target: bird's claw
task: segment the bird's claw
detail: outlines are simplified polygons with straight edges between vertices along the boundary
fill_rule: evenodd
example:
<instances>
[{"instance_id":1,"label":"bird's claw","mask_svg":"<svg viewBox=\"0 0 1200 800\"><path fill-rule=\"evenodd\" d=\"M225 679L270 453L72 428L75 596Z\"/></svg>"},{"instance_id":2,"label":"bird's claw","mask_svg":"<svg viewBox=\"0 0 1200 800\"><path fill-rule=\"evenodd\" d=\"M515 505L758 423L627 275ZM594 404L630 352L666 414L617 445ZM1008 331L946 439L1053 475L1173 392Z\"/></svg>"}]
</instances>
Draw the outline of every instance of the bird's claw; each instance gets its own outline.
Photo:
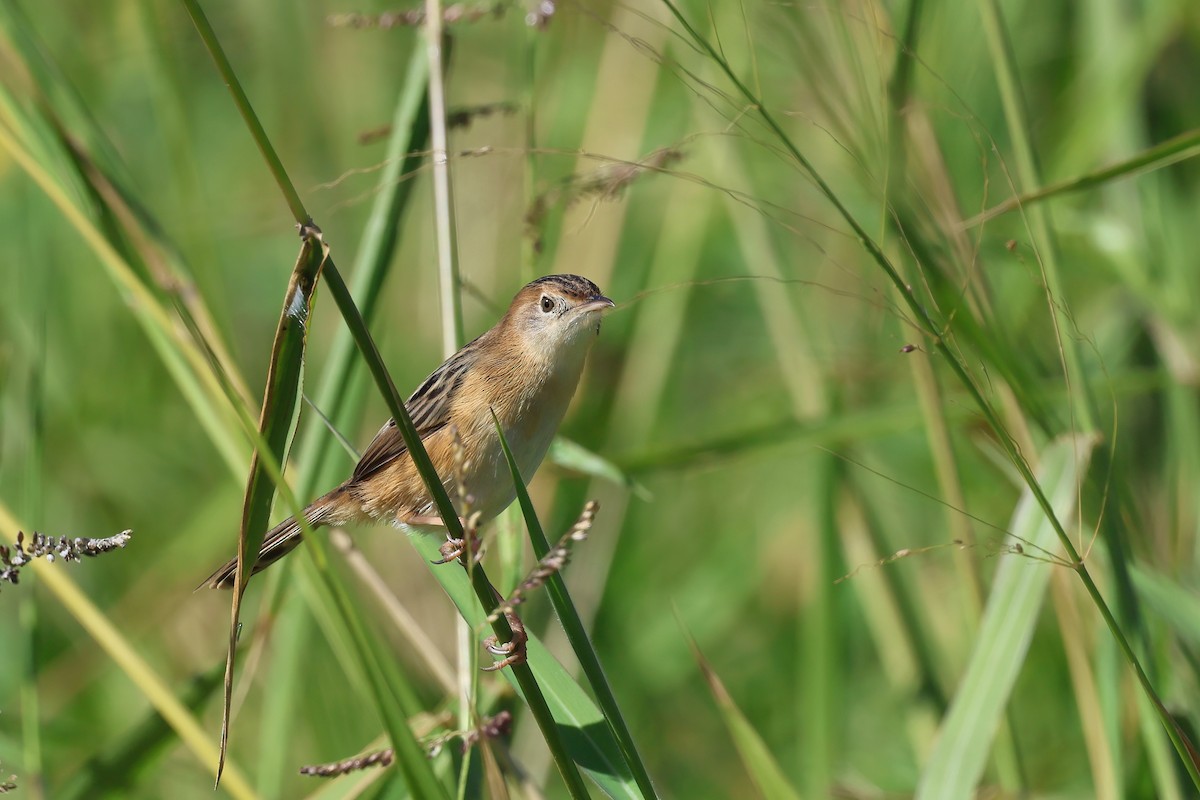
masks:
<instances>
[{"instance_id":1,"label":"bird's claw","mask_svg":"<svg viewBox=\"0 0 1200 800\"><path fill-rule=\"evenodd\" d=\"M525 663L527 659L527 650L526 646L528 638L524 625L516 614L511 612L505 614L512 631L512 639L507 642L500 642L497 636L493 635L484 640L484 645L487 650L494 655L503 657L492 665L482 668L482 671L497 671L509 666Z\"/></svg>"},{"instance_id":2,"label":"bird's claw","mask_svg":"<svg viewBox=\"0 0 1200 800\"><path fill-rule=\"evenodd\" d=\"M464 533L464 538L451 537L447 532L447 539L439 548L442 558L431 562L436 565L440 565L461 559L470 551L475 559L479 558L480 543L476 531L477 527L469 517L466 521L460 517L459 521ZM442 524L440 517L423 517L417 516L406 518L405 523L416 525L425 525ZM470 547L466 546L469 541Z\"/></svg>"},{"instance_id":3,"label":"bird's claw","mask_svg":"<svg viewBox=\"0 0 1200 800\"><path fill-rule=\"evenodd\" d=\"M464 539L456 538L449 538L438 548L442 558L432 561L434 565L442 565L457 560L464 555L466 548Z\"/></svg>"}]
</instances>

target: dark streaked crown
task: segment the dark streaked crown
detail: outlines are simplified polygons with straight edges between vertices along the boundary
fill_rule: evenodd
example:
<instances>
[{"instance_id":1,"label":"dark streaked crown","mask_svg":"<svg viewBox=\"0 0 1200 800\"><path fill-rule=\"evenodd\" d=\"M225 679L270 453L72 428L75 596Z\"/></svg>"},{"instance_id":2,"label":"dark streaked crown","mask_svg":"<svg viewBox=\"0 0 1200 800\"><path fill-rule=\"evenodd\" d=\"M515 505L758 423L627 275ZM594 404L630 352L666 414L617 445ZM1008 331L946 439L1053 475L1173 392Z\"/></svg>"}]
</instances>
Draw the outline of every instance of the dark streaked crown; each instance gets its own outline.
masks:
<instances>
[{"instance_id":1,"label":"dark streaked crown","mask_svg":"<svg viewBox=\"0 0 1200 800\"><path fill-rule=\"evenodd\" d=\"M588 279L572 274L560 274L546 276L533 281L527 285L523 291L539 288L551 287L565 296L575 300L582 301L594 298L601 294L599 287Z\"/></svg>"}]
</instances>

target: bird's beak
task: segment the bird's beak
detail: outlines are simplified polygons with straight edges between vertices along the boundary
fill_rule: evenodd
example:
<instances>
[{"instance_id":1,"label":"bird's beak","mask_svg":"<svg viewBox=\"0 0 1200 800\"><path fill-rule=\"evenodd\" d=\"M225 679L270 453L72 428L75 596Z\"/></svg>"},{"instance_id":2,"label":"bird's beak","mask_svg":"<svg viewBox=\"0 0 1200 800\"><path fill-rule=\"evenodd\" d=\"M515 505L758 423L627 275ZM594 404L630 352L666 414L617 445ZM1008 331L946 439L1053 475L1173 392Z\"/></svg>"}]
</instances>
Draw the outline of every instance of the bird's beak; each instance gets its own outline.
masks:
<instances>
[{"instance_id":1,"label":"bird's beak","mask_svg":"<svg viewBox=\"0 0 1200 800\"><path fill-rule=\"evenodd\" d=\"M602 295L595 295L576 309L581 313L588 313L601 311L615 307L615 303L610 299Z\"/></svg>"}]
</instances>

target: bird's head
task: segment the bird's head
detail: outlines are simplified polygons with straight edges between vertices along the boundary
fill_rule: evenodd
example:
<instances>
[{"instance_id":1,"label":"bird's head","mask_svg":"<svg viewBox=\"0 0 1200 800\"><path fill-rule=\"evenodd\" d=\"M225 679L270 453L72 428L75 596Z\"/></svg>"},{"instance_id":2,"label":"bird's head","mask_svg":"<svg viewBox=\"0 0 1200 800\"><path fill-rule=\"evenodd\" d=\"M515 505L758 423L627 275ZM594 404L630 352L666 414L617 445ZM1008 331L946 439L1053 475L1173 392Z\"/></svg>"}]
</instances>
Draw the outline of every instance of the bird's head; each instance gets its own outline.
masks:
<instances>
[{"instance_id":1,"label":"bird's head","mask_svg":"<svg viewBox=\"0 0 1200 800\"><path fill-rule=\"evenodd\" d=\"M559 274L540 278L523 287L514 298L506 318L512 332L520 337L527 347L546 356L561 355L566 351L586 351L588 343L599 333L602 312L615 307L613 301L601 294L600 289L591 281L577 275Z\"/></svg>"}]
</instances>

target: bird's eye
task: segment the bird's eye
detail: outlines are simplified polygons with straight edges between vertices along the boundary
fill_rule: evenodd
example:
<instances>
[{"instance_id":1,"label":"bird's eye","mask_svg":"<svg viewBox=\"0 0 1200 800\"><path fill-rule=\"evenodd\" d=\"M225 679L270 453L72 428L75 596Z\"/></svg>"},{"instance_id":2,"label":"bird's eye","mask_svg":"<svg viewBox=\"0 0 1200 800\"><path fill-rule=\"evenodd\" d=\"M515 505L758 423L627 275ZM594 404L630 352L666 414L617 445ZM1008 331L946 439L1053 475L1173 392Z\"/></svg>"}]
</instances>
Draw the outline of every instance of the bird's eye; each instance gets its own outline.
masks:
<instances>
[{"instance_id":1,"label":"bird's eye","mask_svg":"<svg viewBox=\"0 0 1200 800\"><path fill-rule=\"evenodd\" d=\"M540 302L540 308L545 313L549 313L554 309L554 304L551 298L545 295L543 295Z\"/></svg>"}]
</instances>

